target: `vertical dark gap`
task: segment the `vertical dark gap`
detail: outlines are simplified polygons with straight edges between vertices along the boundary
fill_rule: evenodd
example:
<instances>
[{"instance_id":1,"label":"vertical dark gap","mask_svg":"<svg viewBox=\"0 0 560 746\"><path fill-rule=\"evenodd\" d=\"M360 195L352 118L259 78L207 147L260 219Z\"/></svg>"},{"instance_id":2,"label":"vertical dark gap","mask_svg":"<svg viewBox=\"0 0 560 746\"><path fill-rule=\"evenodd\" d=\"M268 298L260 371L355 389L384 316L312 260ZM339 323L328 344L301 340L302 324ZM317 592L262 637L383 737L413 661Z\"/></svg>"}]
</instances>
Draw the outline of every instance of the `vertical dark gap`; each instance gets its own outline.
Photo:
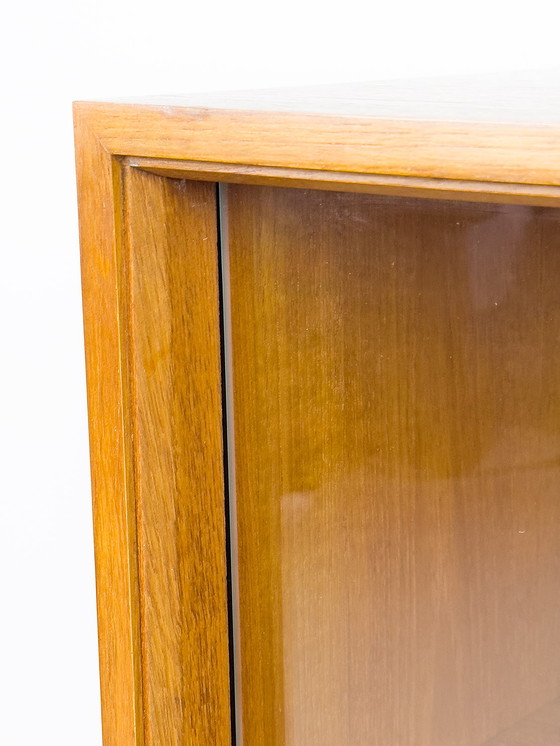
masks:
<instances>
[{"instance_id":1,"label":"vertical dark gap","mask_svg":"<svg viewBox=\"0 0 560 746\"><path fill-rule=\"evenodd\" d=\"M226 345L227 331L225 314L230 310L226 307L224 285L227 280L224 276L223 257L224 246L223 241L222 208L222 198L220 184L216 182L216 206L219 291L220 354L221 368L223 455L225 526L226 548L226 560L227 576L226 580L229 648L230 694L231 746L237 746L236 677L234 620L232 536L231 528L232 518L230 500L230 447L228 435L228 370Z\"/></svg>"}]
</instances>

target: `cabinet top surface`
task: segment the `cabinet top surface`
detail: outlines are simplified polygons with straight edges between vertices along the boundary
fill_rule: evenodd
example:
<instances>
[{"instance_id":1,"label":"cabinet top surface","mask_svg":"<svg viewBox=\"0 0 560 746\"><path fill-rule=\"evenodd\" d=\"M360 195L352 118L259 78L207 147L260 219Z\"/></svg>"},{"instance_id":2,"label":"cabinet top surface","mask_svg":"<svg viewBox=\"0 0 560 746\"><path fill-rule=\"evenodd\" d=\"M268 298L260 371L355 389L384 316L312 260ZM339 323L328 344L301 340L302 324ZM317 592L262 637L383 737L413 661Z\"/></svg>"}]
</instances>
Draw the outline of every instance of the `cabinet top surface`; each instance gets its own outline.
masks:
<instances>
[{"instance_id":1,"label":"cabinet top surface","mask_svg":"<svg viewBox=\"0 0 560 746\"><path fill-rule=\"evenodd\" d=\"M289 88L189 94L173 96L156 96L137 99L128 99L114 102L160 107L165 106L192 109L209 109L252 112L319 115L324 116L429 121L528 124L535 125L560 124L560 69L555 70L400 80L394 80Z\"/></svg>"},{"instance_id":2,"label":"cabinet top surface","mask_svg":"<svg viewBox=\"0 0 560 746\"><path fill-rule=\"evenodd\" d=\"M253 169L299 169L301 178L321 172L324 181L340 182L337 173L372 175L394 178L415 178L560 187L560 70L320 86L271 90L169 96L106 102L79 102L75 104L76 142L82 154L94 142L110 155L137 158L166 159L176 162L226 164L229 175Z\"/></svg>"}]
</instances>

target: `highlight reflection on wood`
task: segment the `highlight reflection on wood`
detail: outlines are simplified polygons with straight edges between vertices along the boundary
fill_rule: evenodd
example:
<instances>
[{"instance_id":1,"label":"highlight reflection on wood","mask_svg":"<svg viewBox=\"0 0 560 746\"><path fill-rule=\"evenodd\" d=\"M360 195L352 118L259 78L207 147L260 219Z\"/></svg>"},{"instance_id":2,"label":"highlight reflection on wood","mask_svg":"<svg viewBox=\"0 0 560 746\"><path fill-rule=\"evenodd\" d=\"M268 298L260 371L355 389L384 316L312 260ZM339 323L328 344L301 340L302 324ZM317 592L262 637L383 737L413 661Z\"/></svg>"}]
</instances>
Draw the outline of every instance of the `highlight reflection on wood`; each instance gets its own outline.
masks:
<instances>
[{"instance_id":1,"label":"highlight reflection on wood","mask_svg":"<svg viewBox=\"0 0 560 746\"><path fill-rule=\"evenodd\" d=\"M560 229L560 210L542 208L425 201L261 187L229 186L226 222L230 268L235 452L240 652L244 743L295 746L481 746L560 697Z\"/></svg>"}]
</instances>

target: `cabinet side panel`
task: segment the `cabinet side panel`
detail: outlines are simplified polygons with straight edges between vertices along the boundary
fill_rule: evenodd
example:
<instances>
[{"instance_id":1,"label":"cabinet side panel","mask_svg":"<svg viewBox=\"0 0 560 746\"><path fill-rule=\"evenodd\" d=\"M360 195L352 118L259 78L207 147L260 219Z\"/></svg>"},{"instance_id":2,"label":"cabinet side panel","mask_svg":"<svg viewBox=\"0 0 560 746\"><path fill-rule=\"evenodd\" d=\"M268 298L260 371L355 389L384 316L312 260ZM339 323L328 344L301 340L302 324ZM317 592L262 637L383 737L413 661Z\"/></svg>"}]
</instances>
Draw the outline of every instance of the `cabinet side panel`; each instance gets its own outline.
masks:
<instances>
[{"instance_id":1,"label":"cabinet side panel","mask_svg":"<svg viewBox=\"0 0 560 746\"><path fill-rule=\"evenodd\" d=\"M139 746L143 745L142 702L139 649L140 644L136 560L135 516L125 411L127 366L122 356L122 285L120 251L121 182L119 164L101 147L86 118L77 109L75 118L77 181L78 187L84 318L94 525L103 738L104 746Z\"/></svg>"},{"instance_id":2,"label":"cabinet side panel","mask_svg":"<svg viewBox=\"0 0 560 746\"><path fill-rule=\"evenodd\" d=\"M134 456L138 519L144 701L146 741L150 746L221 746L231 743L226 575L225 508L222 431L216 194L215 185L163 178L130 169L124 175L125 231L130 269L130 337L133 386Z\"/></svg>"}]
</instances>

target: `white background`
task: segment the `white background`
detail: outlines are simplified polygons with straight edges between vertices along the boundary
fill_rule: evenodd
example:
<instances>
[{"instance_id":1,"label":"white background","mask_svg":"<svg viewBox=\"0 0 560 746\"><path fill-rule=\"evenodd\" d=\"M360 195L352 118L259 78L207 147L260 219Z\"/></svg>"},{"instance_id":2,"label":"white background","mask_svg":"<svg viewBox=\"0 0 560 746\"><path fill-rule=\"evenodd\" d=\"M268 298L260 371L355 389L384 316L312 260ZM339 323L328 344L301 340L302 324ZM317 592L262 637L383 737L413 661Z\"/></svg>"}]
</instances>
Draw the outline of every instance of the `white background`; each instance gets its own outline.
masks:
<instances>
[{"instance_id":1,"label":"white background","mask_svg":"<svg viewBox=\"0 0 560 746\"><path fill-rule=\"evenodd\" d=\"M547 67L560 65L556 3L429 0L411 2L325 3L286 0L279 4L251 1L211 2L120 0L33 0L5 6L0 16L1 153L0 308L1 349L0 374L0 746L101 746L85 397L71 114L71 100L344 81L476 71Z\"/></svg>"}]
</instances>

